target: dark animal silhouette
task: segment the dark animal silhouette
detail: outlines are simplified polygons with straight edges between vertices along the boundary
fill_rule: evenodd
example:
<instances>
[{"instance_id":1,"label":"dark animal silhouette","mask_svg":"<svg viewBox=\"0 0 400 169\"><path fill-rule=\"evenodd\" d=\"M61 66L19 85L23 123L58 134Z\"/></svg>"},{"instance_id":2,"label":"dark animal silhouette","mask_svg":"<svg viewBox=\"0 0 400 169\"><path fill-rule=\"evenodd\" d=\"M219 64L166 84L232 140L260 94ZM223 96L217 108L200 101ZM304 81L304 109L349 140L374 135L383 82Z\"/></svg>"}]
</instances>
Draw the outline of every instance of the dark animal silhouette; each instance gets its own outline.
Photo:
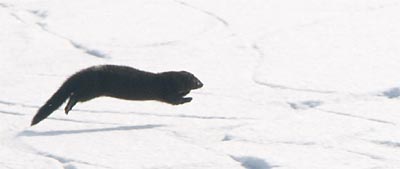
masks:
<instances>
[{"instance_id":1,"label":"dark animal silhouette","mask_svg":"<svg viewBox=\"0 0 400 169\"><path fill-rule=\"evenodd\" d=\"M101 65L87 68L80 71L68 78L52 96L38 111L32 120L31 125L33 126L49 116L54 111L59 107L69 98L68 102L65 108L65 113L67 114L77 102L84 102L100 96L106 96L129 100L155 100L175 105L186 103L191 101L192 97L185 97L191 90L200 88L203 86L202 82L191 73L184 71L173 71L158 73L145 72L137 69L125 66L109 65Z\"/></svg>"}]
</instances>

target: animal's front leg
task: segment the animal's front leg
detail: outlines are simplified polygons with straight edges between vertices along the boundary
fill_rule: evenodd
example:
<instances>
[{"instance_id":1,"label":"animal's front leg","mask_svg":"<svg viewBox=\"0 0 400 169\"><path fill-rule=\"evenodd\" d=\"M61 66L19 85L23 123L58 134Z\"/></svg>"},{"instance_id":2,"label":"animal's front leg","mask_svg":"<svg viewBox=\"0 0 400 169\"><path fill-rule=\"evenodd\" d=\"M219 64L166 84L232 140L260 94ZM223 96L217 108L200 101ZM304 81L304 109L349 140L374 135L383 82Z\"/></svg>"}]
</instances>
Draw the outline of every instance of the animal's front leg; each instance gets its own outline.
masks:
<instances>
[{"instance_id":1,"label":"animal's front leg","mask_svg":"<svg viewBox=\"0 0 400 169\"><path fill-rule=\"evenodd\" d=\"M170 104L175 105L183 104L191 101L193 99L190 97L183 98L181 97L171 97L164 100L164 101Z\"/></svg>"},{"instance_id":2,"label":"animal's front leg","mask_svg":"<svg viewBox=\"0 0 400 169\"><path fill-rule=\"evenodd\" d=\"M179 99L181 100L181 104L189 102L193 101L192 100L192 98L191 97L188 97L184 98Z\"/></svg>"}]
</instances>

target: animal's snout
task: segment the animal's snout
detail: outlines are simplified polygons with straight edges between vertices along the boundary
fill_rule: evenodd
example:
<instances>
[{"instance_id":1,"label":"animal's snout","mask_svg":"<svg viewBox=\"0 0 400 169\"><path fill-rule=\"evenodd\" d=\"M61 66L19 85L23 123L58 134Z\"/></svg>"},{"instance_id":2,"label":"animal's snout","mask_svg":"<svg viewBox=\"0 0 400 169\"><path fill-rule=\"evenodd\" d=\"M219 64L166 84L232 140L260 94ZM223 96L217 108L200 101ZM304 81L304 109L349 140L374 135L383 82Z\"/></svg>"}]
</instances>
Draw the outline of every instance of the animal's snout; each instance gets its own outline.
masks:
<instances>
[{"instance_id":1,"label":"animal's snout","mask_svg":"<svg viewBox=\"0 0 400 169\"><path fill-rule=\"evenodd\" d=\"M196 84L196 89L199 88L203 87L203 83L199 81L197 81Z\"/></svg>"}]
</instances>

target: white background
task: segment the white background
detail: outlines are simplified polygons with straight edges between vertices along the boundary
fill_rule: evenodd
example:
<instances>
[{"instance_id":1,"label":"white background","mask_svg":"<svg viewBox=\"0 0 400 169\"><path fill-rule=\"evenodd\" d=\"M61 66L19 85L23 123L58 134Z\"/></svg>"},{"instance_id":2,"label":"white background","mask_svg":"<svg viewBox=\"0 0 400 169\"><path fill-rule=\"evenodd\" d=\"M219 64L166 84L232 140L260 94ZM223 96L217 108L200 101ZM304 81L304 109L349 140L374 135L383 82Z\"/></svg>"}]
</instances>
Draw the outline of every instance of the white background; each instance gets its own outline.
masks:
<instances>
[{"instance_id":1,"label":"white background","mask_svg":"<svg viewBox=\"0 0 400 169\"><path fill-rule=\"evenodd\" d=\"M400 95L400 3L396 0L242 0L103 0L0 0L0 169L218 169L379 169L400 168ZM35 127L29 127L31 119L39 108L57 89L68 76L81 69L97 64L110 64L125 65L152 72L183 70L193 72L204 84L204 88L191 92L192 102L177 106L151 101L142 102L121 100L105 97L77 104L67 117L63 112L62 107Z\"/></svg>"}]
</instances>

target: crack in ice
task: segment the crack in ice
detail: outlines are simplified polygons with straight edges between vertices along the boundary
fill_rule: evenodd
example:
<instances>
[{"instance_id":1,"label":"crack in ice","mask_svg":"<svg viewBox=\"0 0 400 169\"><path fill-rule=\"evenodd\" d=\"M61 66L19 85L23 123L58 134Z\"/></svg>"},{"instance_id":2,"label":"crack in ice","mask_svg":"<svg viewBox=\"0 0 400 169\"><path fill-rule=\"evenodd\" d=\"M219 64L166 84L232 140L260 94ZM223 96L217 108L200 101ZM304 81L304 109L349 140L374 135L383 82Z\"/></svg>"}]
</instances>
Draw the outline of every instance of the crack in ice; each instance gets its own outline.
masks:
<instances>
[{"instance_id":1,"label":"crack in ice","mask_svg":"<svg viewBox=\"0 0 400 169\"><path fill-rule=\"evenodd\" d=\"M373 142L371 143L382 145L393 148L400 148L400 142L390 141L384 141L374 140L370 142Z\"/></svg>"},{"instance_id":2,"label":"crack in ice","mask_svg":"<svg viewBox=\"0 0 400 169\"><path fill-rule=\"evenodd\" d=\"M46 119L52 120L63 121L76 123L93 124L99 124L116 125L120 125L122 124L116 123L100 122L96 121L78 120L61 118L49 117ZM33 108L37 109L41 107L37 106L36 106L19 103L13 102L0 101L0 105L1 104L9 106L18 106L28 108ZM19 116L30 116L30 114L25 114L17 112L14 112L6 110L0 110L0 114L5 114ZM61 109L56 109L59 110L63 110Z\"/></svg>"},{"instance_id":3,"label":"crack in ice","mask_svg":"<svg viewBox=\"0 0 400 169\"><path fill-rule=\"evenodd\" d=\"M338 115L343 116L365 120L373 122L381 123L382 124L386 124L395 125L397 124L389 121L388 121L372 118L360 116L347 113L344 113L335 111L327 110L319 108L315 108L315 110L318 110L326 113Z\"/></svg>"},{"instance_id":4,"label":"crack in ice","mask_svg":"<svg viewBox=\"0 0 400 169\"><path fill-rule=\"evenodd\" d=\"M105 59L109 59L110 57L109 55L104 52L100 50L87 47L80 44L67 37L61 35L52 31L47 28L47 24L42 22L37 22L36 25L38 25L43 31L59 38L67 41L75 48L87 54L98 58ZM31 12L30 12L31 14L35 15L37 15Z\"/></svg>"},{"instance_id":5,"label":"crack in ice","mask_svg":"<svg viewBox=\"0 0 400 169\"><path fill-rule=\"evenodd\" d=\"M276 89L289 90L301 92L319 93L320 94L337 94L340 92L328 90L320 90L310 89L298 88L275 84L263 82L256 79L254 79L255 83L259 84L260 85L265 86Z\"/></svg>"},{"instance_id":6,"label":"crack in ice","mask_svg":"<svg viewBox=\"0 0 400 169\"><path fill-rule=\"evenodd\" d=\"M229 27L229 23L224 19L221 17L220 17L214 13L211 12L200 8L198 8L192 5L182 1L176 0L175 1L175 2L187 7L191 8L211 17L212 17L217 20L221 23L226 27Z\"/></svg>"},{"instance_id":7,"label":"crack in ice","mask_svg":"<svg viewBox=\"0 0 400 169\"><path fill-rule=\"evenodd\" d=\"M21 103L13 102L11 102L0 100L0 104L1 104L9 106L17 106L29 108L39 108L39 106L30 105Z\"/></svg>"},{"instance_id":8,"label":"crack in ice","mask_svg":"<svg viewBox=\"0 0 400 169\"><path fill-rule=\"evenodd\" d=\"M26 115L21 113L8 111L0 110L0 114L4 114L18 116L24 116Z\"/></svg>"},{"instance_id":9,"label":"crack in ice","mask_svg":"<svg viewBox=\"0 0 400 169\"><path fill-rule=\"evenodd\" d=\"M264 82L257 79L257 73L262 64L262 62L261 62L265 57L266 55L258 44L254 42L251 46L252 49L256 52L259 57L260 62L257 65L254 71L253 76L252 78L255 83L259 85L275 89L288 90L296 91L301 92L317 93L322 94L337 94L340 92L328 90L322 90L308 89L292 87L281 85L270 83Z\"/></svg>"},{"instance_id":10,"label":"crack in ice","mask_svg":"<svg viewBox=\"0 0 400 169\"><path fill-rule=\"evenodd\" d=\"M37 22L36 25L40 27L43 31L59 38L62 39L66 40L70 42L72 46L79 50L80 50L89 55L94 56L98 58L106 59L111 58L105 52L95 49L89 48L80 44L76 42L71 39L49 30L46 24L42 22ZM31 10L27 10L28 13L36 16L42 18L40 19L44 19L48 16L47 11ZM10 15L20 22L25 23L27 23L22 19L16 14L14 12L10 12ZM4 8L8 8L11 6L10 5L2 3L0 3L0 7Z\"/></svg>"},{"instance_id":11,"label":"crack in ice","mask_svg":"<svg viewBox=\"0 0 400 169\"><path fill-rule=\"evenodd\" d=\"M82 45L83 44L80 44L69 39L67 39L65 40L69 40L69 41L73 47L74 47L79 50L83 51L85 53L96 57L106 59L104 58L109 58L109 56L105 53L101 51L96 49L92 49Z\"/></svg>"},{"instance_id":12,"label":"crack in ice","mask_svg":"<svg viewBox=\"0 0 400 169\"><path fill-rule=\"evenodd\" d=\"M78 43L69 38L63 36L48 29L46 24L38 22L37 25L44 31L59 38L63 39L69 42L75 48L89 55L97 57L97 58L106 59L110 58L107 54L99 50L91 48L89 48Z\"/></svg>"},{"instance_id":13,"label":"crack in ice","mask_svg":"<svg viewBox=\"0 0 400 169\"><path fill-rule=\"evenodd\" d=\"M37 151L34 153L40 156L53 159L57 161L61 164L63 165L64 169L76 169L78 168L70 163L77 163L86 165L93 166L97 168L97 167L110 169L111 167L95 164L80 160L77 160L69 158L59 156L45 152L39 151Z\"/></svg>"},{"instance_id":14,"label":"crack in ice","mask_svg":"<svg viewBox=\"0 0 400 169\"><path fill-rule=\"evenodd\" d=\"M359 155L370 158L371 159L375 160L379 160L380 161L385 159L379 156L374 155L362 152L358 152L349 150L347 150L347 152Z\"/></svg>"}]
</instances>

